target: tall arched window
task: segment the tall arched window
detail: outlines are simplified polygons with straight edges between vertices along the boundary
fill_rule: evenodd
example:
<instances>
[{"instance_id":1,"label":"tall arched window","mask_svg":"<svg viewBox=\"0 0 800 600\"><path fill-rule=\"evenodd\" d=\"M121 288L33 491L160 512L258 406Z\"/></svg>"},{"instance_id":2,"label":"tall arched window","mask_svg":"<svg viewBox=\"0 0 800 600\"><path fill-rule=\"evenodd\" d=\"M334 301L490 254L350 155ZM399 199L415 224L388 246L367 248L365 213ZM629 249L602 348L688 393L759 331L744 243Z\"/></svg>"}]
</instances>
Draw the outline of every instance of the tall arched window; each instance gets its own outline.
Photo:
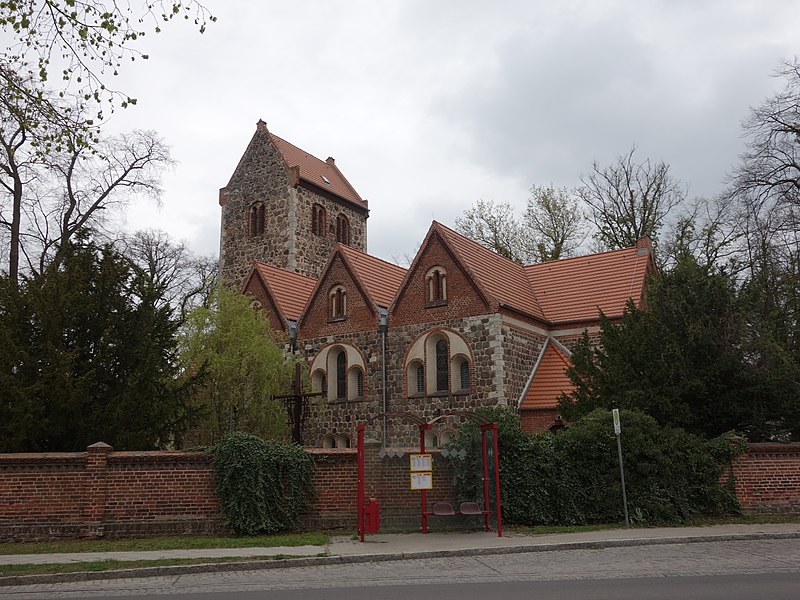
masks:
<instances>
[{"instance_id":1,"label":"tall arched window","mask_svg":"<svg viewBox=\"0 0 800 600\"><path fill-rule=\"evenodd\" d=\"M336 237L337 241L346 245L350 245L350 226L349 221L345 215L340 214L337 216L336 227Z\"/></svg>"},{"instance_id":2,"label":"tall arched window","mask_svg":"<svg viewBox=\"0 0 800 600\"><path fill-rule=\"evenodd\" d=\"M264 234L265 220L265 208L262 202L255 202L249 206L248 213L248 234L252 237Z\"/></svg>"},{"instance_id":3,"label":"tall arched window","mask_svg":"<svg viewBox=\"0 0 800 600\"><path fill-rule=\"evenodd\" d=\"M323 237L326 235L327 223L325 208L319 204L314 204L312 207L312 234Z\"/></svg>"},{"instance_id":4,"label":"tall arched window","mask_svg":"<svg viewBox=\"0 0 800 600\"><path fill-rule=\"evenodd\" d=\"M436 391L449 391L449 357L448 344L445 339L439 339L436 343Z\"/></svg>"},{"instance_id":5,"label":"tall arched window","mask_svg":"<svg viewBox=\"0 0 800 600\"><path fill-rule=\"evenodd\" d=\"M348 378L348 400L362 400L364 392L364 381L362 369L358 366L354 366L349 369Z\"/></svg>"},{"instance_id":6,"label":"tall arched window","mask_svg":"<svg viewBox=\"0 0 800 600\"><path fill-rule=\"evenodd\" d=\"M436 266L428 270L426 277L428 292L428 303L442 303L447 301L447 294L446 271L441 266Z\"/></svg>"},{"instance_id":7,"label":"tall arched window","mask_svg":"<svg viewBox=\"0 0 800 600\"><path fill-rule=\"evenodd\" d=\"M336 358L337 392L337 399L347 399L347 365L346 354L343 350L339 352Z\"/></svg>"},{"instance_id":8,"label":"tall arched window","mask_svg":"<svg viewBox=\"0 0 800 600\"><path fill-rule=\"evenodd\" d=\"M424 393L425 389L424 367L421 363L416 365L415 370L415 375L416 393Z\"/></svg>"},{"instance_id":9,"label":"tall arched window","mask_svg":"<svg viewBox=\"0 0 800 600\"><path fill-rule=\"evenodd\" d=\"M333 287L329 293L329 318L334 319L338 319L345 318L347 313L347 294L344 286L339 285Z\"/></svg>"}]
</instances>

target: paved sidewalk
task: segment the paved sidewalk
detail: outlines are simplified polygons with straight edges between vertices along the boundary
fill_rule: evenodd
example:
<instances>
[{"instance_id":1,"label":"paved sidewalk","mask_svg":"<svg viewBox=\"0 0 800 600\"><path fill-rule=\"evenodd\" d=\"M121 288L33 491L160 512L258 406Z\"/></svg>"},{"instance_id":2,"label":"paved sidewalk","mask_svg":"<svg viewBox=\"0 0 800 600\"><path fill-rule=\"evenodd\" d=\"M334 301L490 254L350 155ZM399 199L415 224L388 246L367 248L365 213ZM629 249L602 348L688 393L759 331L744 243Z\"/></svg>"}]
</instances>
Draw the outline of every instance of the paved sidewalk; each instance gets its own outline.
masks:
<instances>
[{"instance_id":1,"label":"paved sidewalk","mask_svg":"<svg viewBox=\"0 0 800 600\"><path fill-rule=\"evenodd\" d=\"M791 537L800 537L800 524L726 525L695 527L624 529L541 535L519 534L507 530L501 539L493 532L447 532L367 535L364 544L347 536L335 536L327 546L272 547L266 548L233 548L177 550L8 555L0 555L0 564L47 564L118 560L123 561L192 558L212 558L226 557L241 558L243 562L255 557L317 557L323 553L332 561L350 562L453 555L500 554L506 553L551 551L571 548L699 542L703 541ZM290 566L302 565L305 561L288 561L275 561Z\"/></svg>"}]
</instances>

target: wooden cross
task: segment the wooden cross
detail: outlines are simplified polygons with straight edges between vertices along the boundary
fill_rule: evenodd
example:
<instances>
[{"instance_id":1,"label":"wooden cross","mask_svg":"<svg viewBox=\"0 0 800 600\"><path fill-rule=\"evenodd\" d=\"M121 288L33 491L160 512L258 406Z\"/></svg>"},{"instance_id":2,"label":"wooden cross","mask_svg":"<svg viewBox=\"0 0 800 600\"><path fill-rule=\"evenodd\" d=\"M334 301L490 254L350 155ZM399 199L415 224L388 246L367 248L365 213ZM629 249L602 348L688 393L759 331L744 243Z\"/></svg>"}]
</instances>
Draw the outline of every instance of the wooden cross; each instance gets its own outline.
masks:
<instances>
[{"instance_id":1,"label":"wooden cross","mask_svg":"<svg viewBox=\"0 0 800 600\"><path fill-rule=\"evenodd\" d=\"M292 432L292 438L294 442L299 445L303 445L303 429L310 413L309 402L309 398L322 396L324 392L303 392L302 386L301 369L300 364L296 364L293 386L293 393L289 395L273 396L277 400L283 400L287 410L287 422Z\"/></svg>"}]
</instances>

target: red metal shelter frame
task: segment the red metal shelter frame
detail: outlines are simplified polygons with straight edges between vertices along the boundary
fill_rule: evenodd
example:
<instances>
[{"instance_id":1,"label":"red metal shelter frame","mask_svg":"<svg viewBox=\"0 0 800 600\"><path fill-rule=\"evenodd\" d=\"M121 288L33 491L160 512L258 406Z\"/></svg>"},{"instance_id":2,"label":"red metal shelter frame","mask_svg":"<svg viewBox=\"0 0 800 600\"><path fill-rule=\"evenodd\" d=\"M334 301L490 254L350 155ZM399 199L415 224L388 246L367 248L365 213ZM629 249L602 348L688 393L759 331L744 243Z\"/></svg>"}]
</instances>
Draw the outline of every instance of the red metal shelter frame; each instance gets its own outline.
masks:
<instances>
[{"instance_id":1,"label":"red metal shelter frame","mask_svg":"<svg viewBox=\"0 0 800 600\"><path fill-rule=\"evenodd\" d=\"M498 537L502 537L502 529L498 437L498 424L479 414L467 411L448 411L427 422L412 413L398 412L387 412L376 415L363 423L357 425L357 507L358 515L357 519L358 535L363 543L365 532L365 463L364 437L366 424L384 417L395 417L404 419L413 423L419 428L420 438L420 453L425 453L425 431L430 430L435 422L448 416L458 416L466 418L479 425L481 433L482 459L483 472L484 528L487 532L490 528L488 458L487 432L492 430L495 494L495 508ZM427 521L429 514L427 510L427 490L421 490L421 513L422 533L428 533Z\"/></svg>"}]
</instances>

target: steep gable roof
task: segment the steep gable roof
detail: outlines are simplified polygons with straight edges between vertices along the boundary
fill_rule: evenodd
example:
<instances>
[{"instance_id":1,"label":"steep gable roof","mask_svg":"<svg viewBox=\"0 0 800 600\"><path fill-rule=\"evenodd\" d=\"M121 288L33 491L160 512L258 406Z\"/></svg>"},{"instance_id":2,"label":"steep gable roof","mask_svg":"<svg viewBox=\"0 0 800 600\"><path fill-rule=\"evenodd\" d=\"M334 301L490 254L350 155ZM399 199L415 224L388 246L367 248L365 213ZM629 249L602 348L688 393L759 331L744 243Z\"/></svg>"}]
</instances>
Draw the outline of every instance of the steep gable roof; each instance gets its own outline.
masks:
<instances>
[{"instance_id":1,"label":"steep gable roof","mask_svg":"<svg viewBox=\"0 0 800 600\"><path fill-rule=\"evenodd\" d=\"M406 269L339 243L336 248L347 260L373 302L377 305L384 308L388 307L394 299L406 275Z\"/></svg>"},{"instance_id":2,"label":"steep gable roof","mask_svg":"<svg viewBox=\"0 0 800 600\"><path fill-rule=\"evenodd\" d=\"M262 262L255 262L253 269L260 277L283 317L288 320L295 321L299 318L317 283L315 279L279 268Z\"/></svg>"},{"instance_id":3,"label":"steep gable roof","mask_svg":"<svg viewBox=\"0 0 800 600\"><path fill-rule=\"evenodd\" d=\"M597 319L599 310L609 317L621 316L628 298L639 304L644 292L647 274L652 266L652 252L645 242L641 246L547 262L523 267L547 318L553 323L577 322Z\"/></svg>"},{"instance_id":4,"label":"steep gable roof","mask_svg":"<svg viewBox=\"0 0 800 600\"><path fill-rule=\"evenodd\" d=\"M480 286L484 290L499 304L544 320L545 314L521 265L500 255L435 221L432 226L432 230L438 231L456 254L464 266Z\"/></svg>"},{"instance_id":5,"label":"steep gable roof","mask_svg":"<svg viewBox=\"0 0 800 600\"><path fill-rule=\"evenodd\" d=\"M365 210L368 205L367 201L361 198L353 187L336 166L333 158L329 158L325 161L319 159L267 130L267 134L284 159L288 167L298 167L300 179L301 179L317 187L330 192Z\"/></svg>"},{"instance_id":6,"label":"steep gable roof","mask_svg":"<svg viewBox=\"0 0 800 600\"><path fill-rule=\"evenodd\" d=\"M532 374L531 380L520 404L520 409L533 409L556 408L561 393L569 393L576 388L566 375L566 369L572 365L568 355L555 343L548 340L536 365Z\"/></svg>"}]
</instances>

